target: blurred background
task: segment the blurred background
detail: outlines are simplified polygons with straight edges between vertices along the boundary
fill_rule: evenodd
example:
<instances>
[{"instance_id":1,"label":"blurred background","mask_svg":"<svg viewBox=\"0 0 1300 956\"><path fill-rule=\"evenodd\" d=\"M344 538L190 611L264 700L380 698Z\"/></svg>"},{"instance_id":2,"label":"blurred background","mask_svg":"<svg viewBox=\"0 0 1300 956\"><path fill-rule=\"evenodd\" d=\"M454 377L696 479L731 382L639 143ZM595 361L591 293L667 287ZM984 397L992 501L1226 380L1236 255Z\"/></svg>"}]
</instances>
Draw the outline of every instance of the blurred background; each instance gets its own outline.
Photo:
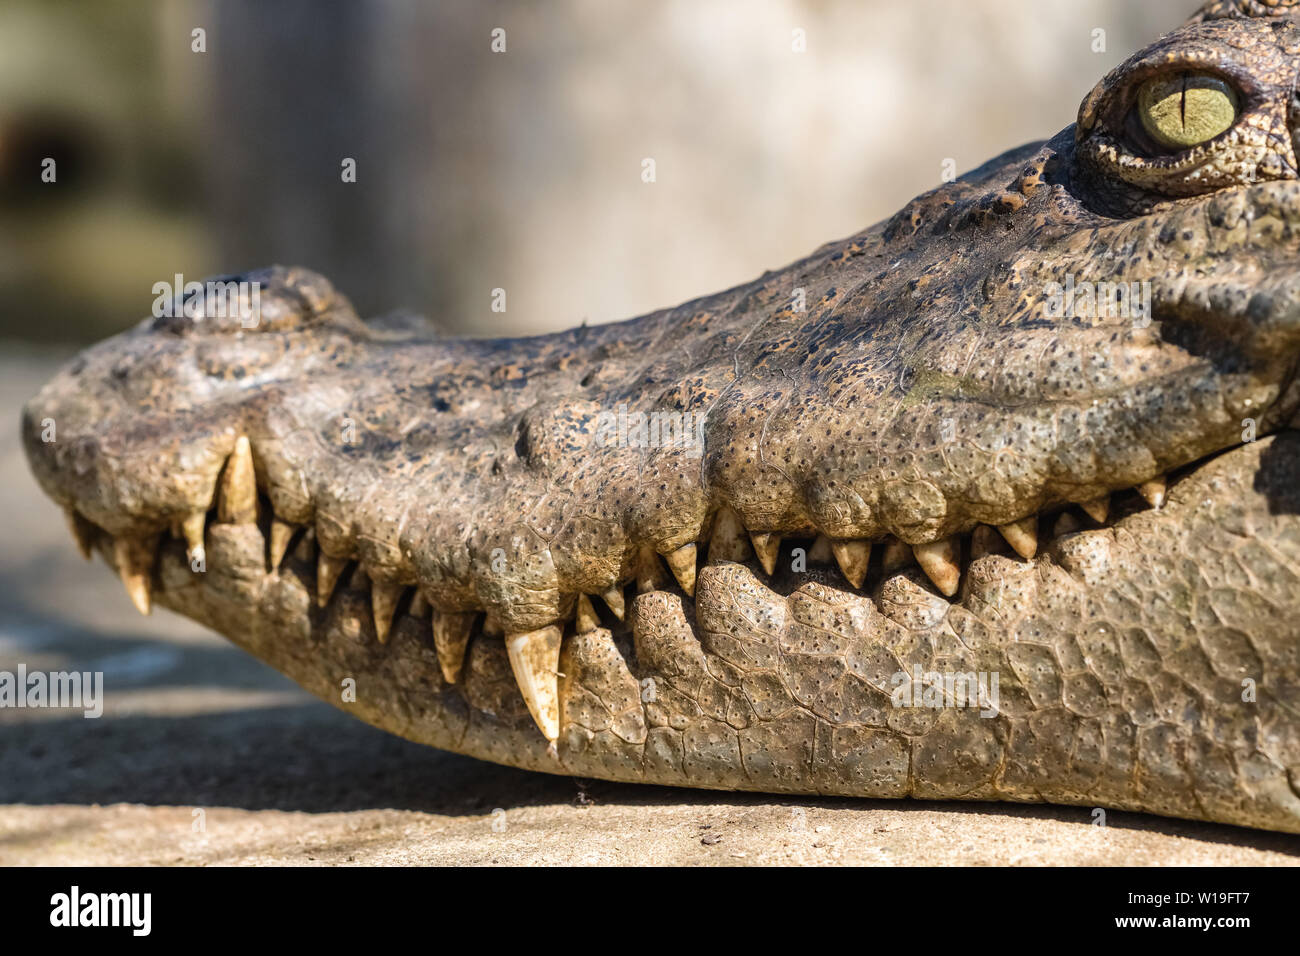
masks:
<instances>
[{"instance_id":1,"label":"blurred background","mask_svg":"<svg viewBox=\"0 0 1300 956\"><path fill-rule=\"evenodd\" d=\"M419 0L7 0L0 9L0 337L72 345L119 331L149 312L152 284L181 272L188 280L280 262L305 265L327 274L366 315L405 307L427 314L449 332L478 335L531 332L624 318L742 282L884 217L939 181L944 159L963 172L1011 146L1047 137L1073 121L1078 102L1107 70L1187 17L1195 0L669 0L663 2ZM507 289L508 312L490 312L491 289ZM41 181L44 159L56 160L56 182ZM356 182L342 182L341 163L356 160ZM645 158L655 160L655 183L641 181ZM495 28L504 30L505 52L491 49Z\"/></svg>"},{"instance_id":2,"label":"blurred background","mask_svg":"<svg viewBox=\"0 0 1300 956\"><path fill-rule=\"evenodd\" d=\"M18 439L18 408L75 349L134 324L151 310L153 284L286 262L324 272L367 315L409 307L457 335L519 334L624 318L746 281L881 219L939 181L946 160L963 172L1010 147L1052 135L1073 121L1079 101L1109 69L1186 18L1195 0L550 0L546 4L487 0L5 0L0 7L0 514L0 670L90 670L105 674L105 718L85 721L77 711L0 709L0 862L386 862L425 852L429 861L558 860L667 859L663 834L699 856L699 822L748 813L714 795L600 785L591 798L630 818L623 831L596 810L569 810L574 782L499 768L408 744L336 711L215 635L167 611L139 618L110 571L79 559L59 513L30 479ZM1228 851L1255 860L1277 835L1192 843L1215 828L1161 821L1128 832L1111 825L1105 844L1076 840L1067 808L936 809L900 827L892 806L863 815L856 803L831 822L885 862L913 857L919 825L968 835L943 839L968 860L1018 862L1029 847L1053 862L1165 861L1169 844L1141 844L1144 831L1178 834L1179 860L1221 863ZM787 808L754 796L752 830L783 854L828 852L790 843ZM497 806L511 813L510 845L484 842L484 816ZM207 833L192 830L190 807L214 808ZM490 311L495 287L508 290L506 314ZM356 182L342 181L343 160L356 160ZM655 182L642 182L644 159L655 160ZM505 31L505 53L491 50L496 28ZM54 159L55 182L42 181L45 160Z\"/></svg>"}]
</instances>

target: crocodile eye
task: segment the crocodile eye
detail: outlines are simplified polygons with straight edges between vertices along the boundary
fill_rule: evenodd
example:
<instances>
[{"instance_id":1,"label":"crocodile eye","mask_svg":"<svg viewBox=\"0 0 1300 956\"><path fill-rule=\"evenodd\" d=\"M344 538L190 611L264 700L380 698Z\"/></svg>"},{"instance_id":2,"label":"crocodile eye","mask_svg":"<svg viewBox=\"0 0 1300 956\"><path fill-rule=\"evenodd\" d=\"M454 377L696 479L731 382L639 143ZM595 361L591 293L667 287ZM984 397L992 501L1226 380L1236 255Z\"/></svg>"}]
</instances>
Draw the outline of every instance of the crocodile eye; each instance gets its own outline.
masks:
<instances>
[{"instance_id":1,"label":"crocodile eye","mask_svg":"<svg viewBox=\"0 0 1300 956\"><path fill-rule=\"evenodd\" d=\"M1238 96L1227 83L1218 77L1206 74L1181 73L1176 75L1156 77L1147 81L1139 90L1137 108L1143 128L1160 145L1168 149L1183 150L1208 141L1228 130L1235 123L1238 112Z\"/></svg>"}]
</instances>

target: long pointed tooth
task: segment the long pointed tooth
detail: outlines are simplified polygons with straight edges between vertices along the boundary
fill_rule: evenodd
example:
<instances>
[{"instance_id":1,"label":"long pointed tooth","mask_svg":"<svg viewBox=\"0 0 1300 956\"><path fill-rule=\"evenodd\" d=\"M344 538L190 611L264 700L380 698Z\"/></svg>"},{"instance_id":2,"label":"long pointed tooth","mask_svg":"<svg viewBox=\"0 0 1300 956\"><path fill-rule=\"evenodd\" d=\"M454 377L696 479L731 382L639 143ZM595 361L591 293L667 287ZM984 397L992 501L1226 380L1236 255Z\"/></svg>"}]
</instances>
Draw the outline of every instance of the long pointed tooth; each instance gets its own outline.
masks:
<instances>
[{"instance_id":1,"label":"long pointed tooth","mask_svg":"<svg viewBox=\"0 0 1300 956\"><path fill-rule=\"evenodd\" d=\"M942 593L950 598L956 593L960 580L961 569L958 560L958 539L954 536L943 540L921 545L913 545L913 551L920 567Z\"/></svg>"},{"instance_id":2,"label":"long pointed tooth","mask_svg":"<svg viewBox=\"0 0 1300 956\"><path fill-rule=\"evenodd\" d=\"M270 571L274 571L279 568L295 530L295 526L274 517L271 522L270 533L269 553L270 563Z\"/></svg>"},{"instance_id":3,"label":"long pointed tooth","mask_svg":"<svg viewBox=\"0 0 1300 956\"><path fill-rule=\"evenodd\" d=\"M781 534L772 532L760 533L750 532L750 539L756 554L764 570L769 576L773 574L775 570L782 538Z\"/></svg>"},{"instance_id":4,"label":"long pointed tooth","mask_svg":"<svg viewBox=\"0 0 1300 956\"><path fill-rule=\"evenodd\" d=\"M73 508L64 508L66 519L80 553L87 560L91 559L93 546L95 539L95 529L94 525Z\"/></svg>"},{"instance_id":5,"label":"long pointed tooth","mask_svg":"<svg viewBox=\"0 0 1300 956\"><path fill-rule=\"evenodd\" d=\"M1165 501L1167 489L1167 478L1164 474L1151 480L1138 485L1136 490L1153 508L1159 509Z\"/></svg>"},{"instance_id":6,"label":"long pointed tooth","mask_svg":"<svg viewBox=\"0 0 1300 956\"><path fill-rule=\"evenodd\" d=\"M1023 519L1004 525L998 526L998 530L1015 551L1024 559L1029 560L1035 556L1037 549L1037 515L1031 515Z\"/></svg>"},{"instance_id":7,"label":"long pointed tooth","mask_svg":"<svg viewBox=\"0 0 1300 956\"><path fill-rule=\"evenodd\" d=\"M579 594L577 603L575 619L575 633L582 634L588 633L599 627L599 619L590 600L586 594Z\"/></svg>"},{"instance_id":8,"label":"long pointed tooth","mask_svg":"<svg viewBox=\"0 0 1300 956\"><path fill-rule=\"evenodd\" d=\"M335 558L328 555L322 550L318 554L317 573L317 603L319 607L324 607L328 603L340 576L347 565L347 559Z\"/></svg>"},{"instance_id":9,"label":"long pointed tooth","mask_svg":"<svg viewBox=\"0 0 1300 956\"><path fill-rule=\"evenodd\" d=\"M558 738L560 713L558 683L558 668L562 637L560 626L552 625L534 631L511 635L506 638L506 648L513 672L529 711L546 739L553 742Z\"/></svg>"},{"instance_id":10,"label":"long pointed tooth","mask_svg":"<svg viewBox=\"0 0 1300 956\"><path fill-rule=\"evenodd\" d=\"M743 562L748 560L753 552L743 525L734 510L727 506L722 506L716 515L707 558L709 565L723 561Z\"/></svg>"},{"instance_id":11,"label":"long pointed tooth","mask_svg":"<svg viewBox=\"0 0 1300 956\"><path fill-rule=\"evenodd\" d=\"M617 618L621 621L625 620L625 598L622 588L617 584L603 592L600 596Z\"/></svg>"},{"instance_id":12,"label":"long pointed tooth","mask_svg":"<svg viewBox=\"0 0 1300 956\"><path fill-rule=\"evenodd\" d=\"M1081 529L1081 524L1077 518L1068 512L1062 512L1057 519L1053 528L1053 537L1059 537L1072 533Z\"/></svg>"},{"instance_id":13,"label":"long pointed tooth","mask_svg":"<svg viewBox=\"0 0 1300 956\"><path fill-rule=\"evenodd\" d=\"M408 611L409 615L418 618L428 617L431 607L427 599L419 589L417 588L412 598Z\"/></svg>"},{"instance_id":14,"label":"long pointed tooth","mask_svg":"<svg viewBox=\"0 0 1300 956\"><path fill-rule=\"evenodd\" d=\"M382 645L387 642L395 609L404 589L401 585L378 581L374 581L371 588L372 610L376 632L379 641Z\"/></svg>"},{"instance_id":15,"label":"long pointed tooth","mask_svg":"<svg viewBox=\"0 0 1300 956\"><path fill-rule=\"evenodd\" d=\"M871 545L869 541L856 540L846 541L832 541L831 546L836 560L845 578L855 589L861 588L866 576L870 559Z\"/></svg>"},{"instance_id":16,"label":"long pointed tooth","mask_svg":"<svg viewBox=\"0 0 1300 956\"><path fill-rule=\"evenodd\" d=\"M678 548L669 554L664 555L664 559L685 593L693 598L695 587L697 548L695 543L691 543Z\"/></svg>"},{"instance_id":17,"label":"long pointed tooth","mask_svg":"<svg viewBox=\"0 0 1300 956\"><path fill-rule=\"evenodd\" d=\"M658 555L653 549L644 545L640 550L637 562L637 585L638 593L645 593L658 590L666 578Z\"/></svg>"},{"instance_id":18,"label":"long pointed tooth","mask_svg":"<svg viewBox=\"0 0 1300 956\"><path fill-rule=\"evenodd\" d=\"M246 524L255 522L257 518L257 496L256 477L248 437L240 435L233 451L227 461L219 483L217 501L218 522L231 524Z\"/></svg>"},{"instance_id":19,"label":"long pointed tooth","mask_svg":"<svg viewBox=\"0 0 1300 956\"><path fill-rule=\"evenodd\" d=\"M995 554L1005 552L1006 547L1004 539L991 525L978 525L972 533L970 553L971 560L990 554Z\"/></svg>"},{"instance_id":20,"label":"long pointed tooth","mask_svg":"<svg viewBox=\"0 0 1300 956\"><path fill-rule=\"evenodd\" d=\"M834 560L831 542L825 535L818 535L807 553L807 562L814 563L826 564Z\"/></svg>"},{"instance_id":21,"label":"long pointed tooth","mask_svg":"<svg viewBox=\"0 0 1300 956\"><path fill-rule=\"evenodd\" d=\"M156 554L155 542L145 539L119 537L114 542L114 559L128 595L134 605L141 614L148 615L151 610L152 571Z\"/></svg>"},{"instance_id":22,"label":"long pointed tooth","mask_svg":"<svg viewBox=\"0 0 1300 956\"><path fill-rule=\"evenodd\" d=\"M1107 494L1088 502L1084 502L1079 505L1093 520L1100 524L1104 524L1108 518L1110 503L1110 496Z\"/></svg>"},{"instance_id":23,"label":"long pointed tooth","mask_svg":"<svg viewBox=\"0 0 1300 956\"><path fill-rule=\"evenodd\" d=\"M914 556L912 547L895 537L891 537L886 541L882 557L882 570L887 573L899 570L914 563Z\"/></svg>"},{"instance_id":24,"label":"long pointed tooth","mask_svg":"<svg viewBox=\"0 0 1300 956\"><path fill-rule=\"evenodd\" d=\"M453 684L457 682L464 663L465 653L475 617L474 613L441 612L435 608L432 615L432 629L435 647L444 679L449 683Z\"/></svg>"},{"instance_id":25,"label":"long pointed tooth","mask_svg":"<svg viewBox=\"0 0 1300 956\"><path fill-rule=\"evenodd\" d=\"M205 557L205 538L206 512L198 511L187 516L181 523L181 531L186 544L187 559L193 564L196 558L201 559Z\"/></svg>"}]
</instances>

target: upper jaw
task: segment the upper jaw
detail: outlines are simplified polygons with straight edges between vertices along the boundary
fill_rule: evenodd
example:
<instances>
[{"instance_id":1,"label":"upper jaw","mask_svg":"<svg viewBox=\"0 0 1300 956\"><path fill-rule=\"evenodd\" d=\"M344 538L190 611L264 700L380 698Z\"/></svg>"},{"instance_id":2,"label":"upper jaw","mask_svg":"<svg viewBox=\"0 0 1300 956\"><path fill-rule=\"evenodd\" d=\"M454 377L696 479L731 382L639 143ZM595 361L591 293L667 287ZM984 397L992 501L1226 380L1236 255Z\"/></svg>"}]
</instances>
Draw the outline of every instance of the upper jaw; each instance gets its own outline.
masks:
<instances>
[{"instance_id":1,"label":"upper jaw","mask_svg":"<svg viewBox=\"0 0 1300 956\"><path fill-rule=\"evenodd\" d=\"M311 529L330 576L355 559L378 588L380 617L392 611L393 594L414 586L442 614L488 611L508 635L537 633L581 612L580 595L617 596L627 584L653 589L674 576L689 594L700 560L756 556L773 571L783 537L824 538L851 585L911 548L937 591L954 595L977 528L995 526L1023 556L1037 549L1036 518L1078 504L1075 521L1098 520L1111 493L1138 486L1157 502L1162 475L1240 442L1247 419L1261 436L1290 419L1298 397L1289 391L1300 346L1291 266L1300 187L1266 183L1121 222L1089 214L1072 191L1073 136L1067 134L918 200L892 220L740 288L617 325L504 342L449 341L367 327L325 280L301 269L258 272L264 321L251 329L211 318L152 320L83 354L26 405L24 435L33 471L55 501L124 542L123 562L166 533L191 534L217 515L233 460L253 479L261 520ZM1085 313L1046 317L1050 285L1117 280L1151 284L1150 323ZM677 415L647 448L634 416ZM1234 283L1259 295L1213 297ZM1189 229L1197 268L1189 276ZM954 231L976 240L954 246Z\"/></svg>"},{"instance_id":2,"label":"upper jaw","mask_svg":"<svg viewBox=\"0 0 1300 956\"><path fill-rule=\"evenodd\" d=\"M837 562L845 586L879 589L902 574L955 598L969 563L986 554L1018 554L1025 559L1080 530L1104 526L1141 505L1136 494L1111 506L1108 483L1078 479L1074 498L1044 496L1020 502L997 534L975 520L940 537L904 539L845 533L827 535L806 513L746 508L743 492L754 487L752 474L713 478L734 497L712 503L703 489L711 479L710 436L741 433L724 415L710 418L701 455L692 459L688 449L650 449L645 465L661 477L647 505L635 496L580 493L617 483L625 457L644 450L616 447L600 472L555 437L572 434L573 404L533 405L497 385L488 394L443 389L440 384L465 358L452 346L416 341L380 343L378 354L402 367L379 381L373 341L348 322L318 325L292 349L274 339L232 340L230 358L142 328L93 350L51 382L26 408L28 451L41 484L67 509L82 545L105 547L137 606L147 611L170 538L197 575L224 554L241 556L240 568L215 568L242 589L275 574L290 547L304 548L317 566L311 586L324 607L341 581L370 600L373 631L382 643L394 623L419 603L430 605L440 664L448 681L460 670L470 632L495 631L520 649L511 659L535 719L548 740L558 735L558 694L552 658L561 649L557 622L593 620L592 595L621 618L630 602L624 586L643 592L672 587L691 595L700 565L738 560L779 579L798 545L809 562ZM279 371L276 357L307 350L313 373L302 383ZM440 391L449 422L408 414ZM659 534L651 537L617 510L630 502ZM578 496L587 521L547 507ZM184 594L207 593L186 583L164 601L187 612ZM1143 478L1141 491L1152 505L1163 501L1164 487ZM512 406L523 405L524 430L503 427ZM60 429L54 442L34 440L47 418ZM1068 552L1067 559L1088 563L1089 538ZM338 367L312 358L322 353L349 358ZM238 360L243 373L209 377ZM351 393L330 376L348 375L356 388ZM153 377L134 377L131 356ZM676 509L652 524L665 500ZM1070 499L1084 504L1078 511L1060 510ZM430 382L414 372L420 368L436 370ZM570 495L560 498L566 466Z\"/></svg>"},{"instance_id":3,"label":"upper jaw","mask_svg":"<svg viewBox=\"0 0 1300 956\"><path fill-rule=\"evenodd\" d=\"M27 405L24 434L33 469L49 495L115 535L155 535L213 507L219 475L241 435L249 438L260 491L283 521L314 527L327 554L362 560L374 577L420 588L448 610L493 609L510 628L535 629L560 617L580 593L597 594L634 578L644 549L666 556L704 542L723 507L755 533L823 535L834 541L932 543L1131 488L1240 441L1246 418L1264 435L1290 418L1297 343L1292 271L1263 273L1286 243L1238 227L1268 214L1289 231L1296 184L1273 184L1214 199L1200 242L1202 278L1188 278L1177 233L1205 212L1192 209L1120 223L1091 222L1062 185L1027 187L1022 212L992 225L971 254L925 238L952 229L983 203L983 191L936 193L913 204L914 236L889 240L873 229L748 286L624 324L511 342L440 341L368 330L323 279L298 269L262 275L276 321L251 332L153 321L84 353ZM1131 255L1123 279L1151 283L1153 324L1080 316L1043 318L1050 283L1112 280L1115 247ZM644 448L632 419L675 413L685 441ZM962 312L977 265L986 271L978 313ZM1046 240L1033 229L1041 211L1070 212ZM1260 294L1215 299L1234 280ZM1056 154L1049 145L1027 163L1042 171ZM788 306L795 287L808 307L802 315ZM57 441L42 441L44 421L56 422Z\"/></svg>"}]
</instances>

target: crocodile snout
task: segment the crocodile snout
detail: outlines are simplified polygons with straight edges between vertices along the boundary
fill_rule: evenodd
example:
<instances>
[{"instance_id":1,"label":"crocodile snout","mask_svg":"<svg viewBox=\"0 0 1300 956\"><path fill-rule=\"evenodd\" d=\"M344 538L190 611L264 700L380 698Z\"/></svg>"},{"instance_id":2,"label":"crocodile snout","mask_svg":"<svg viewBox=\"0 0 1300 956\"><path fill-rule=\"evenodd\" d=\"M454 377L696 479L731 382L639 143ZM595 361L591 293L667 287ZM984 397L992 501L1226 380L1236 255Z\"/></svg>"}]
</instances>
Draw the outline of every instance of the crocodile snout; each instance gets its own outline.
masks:
<instances>
[{"instance_id":1,"label":"crocodile snout","mask_svg":"<svg viewBox=\"0 0 1300 956\"><path fill-rule=\"evenodd\" d=\"M37 480L66 510L79 545L107 557L142 611L155 600L209 624L335 702L341 682L361 682L357 714L415 739L515 765L661 783L885 796L968 797L1102 804L1300 831L1300 673L1298 438L1286 428L1300 406L1295 161L1279 117L1295 83L1289 3L1221 2L1111 75L1085 105L1079 127L1004 156L911 202L895 217L744 286L620 323L522 339L441 340L416 328L362 322L322 277L280 267L221 279L156 303L154 318L82 354L26 405L23 437ZM1221 96L1206 135L1177 154L1152 146L1132 112L1160 89L1164 122L1183 73ZM997 706L966 692L1001 687Z\"/></svg>"}]
</instances>

